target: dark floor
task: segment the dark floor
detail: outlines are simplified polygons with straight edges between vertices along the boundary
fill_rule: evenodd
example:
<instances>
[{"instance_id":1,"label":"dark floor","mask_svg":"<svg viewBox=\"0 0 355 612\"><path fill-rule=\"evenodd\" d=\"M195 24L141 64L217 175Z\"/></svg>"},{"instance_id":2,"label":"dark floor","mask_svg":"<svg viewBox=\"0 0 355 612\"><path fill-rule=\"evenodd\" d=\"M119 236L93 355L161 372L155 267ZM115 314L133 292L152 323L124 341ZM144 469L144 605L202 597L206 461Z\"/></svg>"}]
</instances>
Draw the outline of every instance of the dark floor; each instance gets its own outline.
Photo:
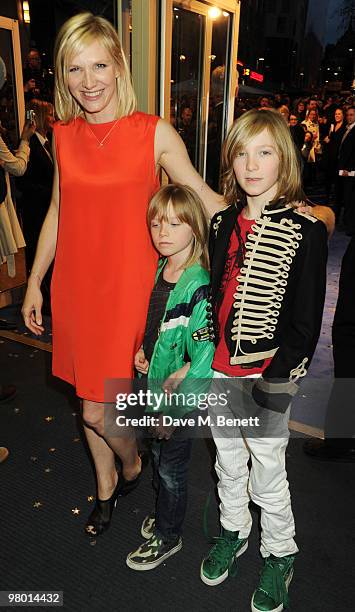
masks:
<instances>
[{"instance_id":1,"label":"dark floor","mask_svg":"<svg viewBox=\"0 0 355 612\"><path fill-rule=\"evenodd\" d=\"M196 440L191 467L189 508L185 527L183 549L165 565L151 572L138 573L126 568L125 556L140 543L140 523L152 505L149 467L138 490L120 501L115 513L112 528L101 538L91 541L83 532L83 524L93 505L87 498L95 495L95 484L90 462L82 445L77 402L70 388L53 380L49 374L50 354L5 339L0 345L0 371L18 385L18 396L11 402L0 407L0 443L10 449L10 458L0 466L1 496L1 590L64 590L65 609L71 611L139 611L161 609L181 611L249 610L250 597L257 582L261 563L258 551L258 517L256 513L249 549L240 560L237 576L214 588L205 586L199 579L199 562L210 546L203 529L203 518L210 497L208 520L210 534L217 535L218 525L212 466L213 450L202 440ZM293 439L289 445L287 461L297 527L297 542L301 551L297 558L295 576L290 589L291 612L341 612L354 609L355 587L353 577L354 527L353 505L354 495L354 466L345 464L320 464L305 457L302 452L302 439Z\"/></svg>"}]
</instances>

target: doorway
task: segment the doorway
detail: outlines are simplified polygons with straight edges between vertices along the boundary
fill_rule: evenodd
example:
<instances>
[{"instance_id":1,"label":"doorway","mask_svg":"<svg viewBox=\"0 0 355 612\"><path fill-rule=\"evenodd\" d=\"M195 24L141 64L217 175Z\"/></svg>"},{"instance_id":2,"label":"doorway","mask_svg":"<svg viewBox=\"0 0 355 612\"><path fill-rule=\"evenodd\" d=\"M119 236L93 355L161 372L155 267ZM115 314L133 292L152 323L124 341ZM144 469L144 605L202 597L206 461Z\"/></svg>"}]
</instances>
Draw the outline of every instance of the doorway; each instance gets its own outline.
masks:
<instances>
[{"instance_id":1,"label":"doorway","mask_svg":"<svg viewBox=\"0 0 355 612\"><path fill-rule=\"evenodd\" d=\"M176 129L184 141L192 163L196 169L214 189L218 189L220 170L221 145L226 133L231 106L234 102L234 96L236 73L236 44L239 13L235 13L235 3L218 2L213 6L192 0L167 0L162 16L162 24L164 49L162 54L164 69L162 76L164 83L161 96L161 113ZM234 6L233 10L227 10L226 4Z\"/></svg>"}]
</instances>

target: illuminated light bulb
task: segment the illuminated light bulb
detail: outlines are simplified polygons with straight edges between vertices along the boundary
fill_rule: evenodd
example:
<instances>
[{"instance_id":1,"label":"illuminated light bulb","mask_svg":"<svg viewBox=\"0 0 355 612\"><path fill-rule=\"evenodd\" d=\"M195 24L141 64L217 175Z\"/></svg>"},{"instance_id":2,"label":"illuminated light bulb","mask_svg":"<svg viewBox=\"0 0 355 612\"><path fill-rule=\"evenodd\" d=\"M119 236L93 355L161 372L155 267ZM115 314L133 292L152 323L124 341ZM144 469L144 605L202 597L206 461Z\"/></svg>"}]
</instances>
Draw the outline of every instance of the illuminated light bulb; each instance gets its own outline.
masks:
<instances>
[{"instance_id":1,"label":"illuminated light bulb","mask_svg":"<svg viewBox=\"0 0 355 612\"><path fill-rule=\"evenodd\" d=\"M23 14L24 22L29 24L30 22L30 15L29 2L27 1L23 1L22 5L23 9Z\"/></svg>"},{"instance_id":2,"label":"illuminated light bulb","mask_svg":"<svg viewBox=\"0 0 355 612\"><path fill-rule=\"evenodd\" d=\"M215 19L221 16L222 12L219 8L215 7L211 7L208 11L208 13L211 19Z\"/></svg>"}]
</instances>

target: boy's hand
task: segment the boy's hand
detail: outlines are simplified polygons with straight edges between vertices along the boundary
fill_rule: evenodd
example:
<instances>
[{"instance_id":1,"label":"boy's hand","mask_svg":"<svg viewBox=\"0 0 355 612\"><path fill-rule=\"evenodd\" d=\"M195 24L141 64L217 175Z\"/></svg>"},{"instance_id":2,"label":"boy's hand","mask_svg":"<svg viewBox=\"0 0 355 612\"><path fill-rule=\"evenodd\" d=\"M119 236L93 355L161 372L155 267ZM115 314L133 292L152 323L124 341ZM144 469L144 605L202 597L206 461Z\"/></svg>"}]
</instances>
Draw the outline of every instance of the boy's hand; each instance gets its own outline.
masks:
<instances>
[{"instance_id":1,"label":"boy's hand","mask_svg":"<svg viewBox=\"0 0 355 612\"><path fill-rule=\"evenodd\" d=\"M169 376L164 382L162 386L163 390L167 393L170 394L174 392L182 381L186 376L190 368L190 361L182 367L173 373L169 375Z\"/></svg>"},{"instance_id":2,"label":"boy's hand","mask_svg":"<svg viewBox=\"0 0 355 612\"><path fill-rule=\"evenodd\" d=\"M173 433L176 428L176 426L170 425L171 426L164 425L163 419L163 415L161 415L157 418L159 419L158 425L153 426L150 430L152 434L153 437L158 439L159 440L164 440L162 439L168 440L170 439Z\"/></svg>"},{"instance_id":3,"label":"boy's hand","mask_svg":"<svg viewBox=\"0 0 355 612\"><path fill-rule=\"evenodd\" d=\"M145 358L145 354L143 348L140 348L136 354L135 357L134 361L134 365L136 369L139 373L146 374L147 374L149 367L149 363L147 359Z\"/></svg>"}]
</instances>

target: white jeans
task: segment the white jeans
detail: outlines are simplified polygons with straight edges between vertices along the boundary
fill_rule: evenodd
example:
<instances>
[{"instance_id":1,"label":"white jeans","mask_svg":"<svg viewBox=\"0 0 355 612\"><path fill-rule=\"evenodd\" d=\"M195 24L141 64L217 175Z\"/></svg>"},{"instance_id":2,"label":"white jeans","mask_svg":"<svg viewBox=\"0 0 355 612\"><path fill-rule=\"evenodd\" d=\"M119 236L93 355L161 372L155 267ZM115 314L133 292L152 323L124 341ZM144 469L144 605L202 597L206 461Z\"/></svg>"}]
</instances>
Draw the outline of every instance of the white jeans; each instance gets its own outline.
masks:
<instances>
[{"instance_id":1,"label":"white jeans","mask_svg":"<svg viewBox=\"0 0 355 612\"><path fill-rule=\"evenodd\" d=\"M249 437L242 427L229 428L224 434L212 426L212 431L217 451L215 469L219 479L218 490L220 501L220 520L223 527L230 531L239 531L239 538L248 538L252 524L252 518L249 509L250 499L261 508L261 555L266 557L272 554L278 557L296 553L298 549L294 540L295 528L285 464L285 454L289 437L289 433L286 425L282 437ZM223 380L215 380L230 378L221 373L215 371L214 384L223 384ZM221 414L221 410L218 406L208 408L212 421L217 414ZM223 413L231 415L231 408L223 408ZM284 417L287 424L290 408ZM249 472L248 462L251 457L251 468ZM229 403L233 402L232 394Z\"/></svg>"}]
</instances>

